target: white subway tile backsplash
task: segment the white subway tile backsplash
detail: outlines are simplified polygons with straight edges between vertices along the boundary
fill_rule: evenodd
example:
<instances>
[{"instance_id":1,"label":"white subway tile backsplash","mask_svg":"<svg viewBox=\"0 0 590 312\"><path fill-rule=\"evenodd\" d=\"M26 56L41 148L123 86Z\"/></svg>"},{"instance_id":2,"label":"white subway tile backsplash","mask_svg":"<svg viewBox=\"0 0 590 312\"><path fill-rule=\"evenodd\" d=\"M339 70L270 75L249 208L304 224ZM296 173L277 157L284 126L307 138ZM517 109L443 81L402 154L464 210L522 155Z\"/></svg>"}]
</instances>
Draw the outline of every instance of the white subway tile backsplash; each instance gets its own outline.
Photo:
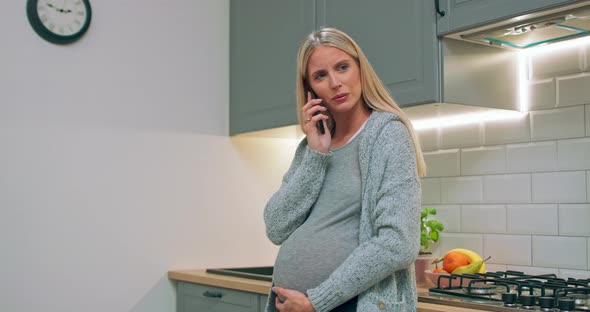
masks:
<instances>
[{"instance_id":1,"label":"white subway tile backsplash","mask_svg":"<svg viewBox=\"0 0 590 312\"><path fill-rule=\"evenodd\" d=\"M424 153L424 157L427 167L427 177L454 176L460 176L460 156L459 149L453 149L451 150L441 150L433 152L428 152Z\"/></svg>"},{"instance_id":2,"label":"white subway tile backsplash","mask_svg":"<svg viewBox=\"0 0 590 312\"><path fill-rule=\"evenodd\" d=\"M484 144L487 145L504 144L511 143L526 142L530 141L530 119L528 115L524 115L523 118L505 120L487 121L484 124Z\"/></svg>"},{"instance_id":3,"label":"white subway tile backsplash","mask_svg":"<svg viewBox=\"0 0 590 312\"><path fill-rule=\"evenodd\" d=\"M517 205L507 205L507 232L511 234L528 234L551 235L558 235L558 204L519 204Z\"/></svg>"},{"instance_id":4,"label":"white subway tile backsplash","mask_svg":"<svg viewBox=\"0 0 590 312\"><path fill-rule=\"evenodd\" d=\"M590 236L590 204L559 204L559 235L566 236Z\"/></svg>"},{"instance_id":5,"label":"white subway tile backsplash","mask_svg":"<svg viewBox=\"0 0 590 312\"><path fill-rule=\"evenodd\" d=\"M579 105L590 104L590 74L586 73L565 77L560 77L556 78L558 94L557 107L563 107Z\"/></svg>"},{"instance_id":6,"label":"white subway tile backsplash","mask_svg":"<svg viewBox=\"0 0 590 312\"><path fill-rule=\"evenodd\" d=\"M577 270L559 269L558 277L566 279L567 278L585 279L589 279L590 277L590 270Z\"/></svg>"},{"instance_id":7,"label":"white subway tile backsplash","mask_svg":"<svg viewBox=\"0 0 590 312\"><path fill-rule=\"evenodd\" d=\"M428 129L417 131L417 133L423 151L433 151L438 149L439 147L438 141L439 135L439 128L434 128L436 129Z\"/></svg>"},{"instance_id":8,"label":"white subway tile backsplash","mask_svg":"<svg viewBox=\"0 0 590 312\"><path fill-rule=\"evenodd\" d=\"M530 174L507 174L505 175L491 175L483 177L483 202L488 203L531 203L531 178Z\"/></svg>"},{"instance_id":9,"label":"white subway tile backsplash","mask_svg":"<svg viewBox=\"0 0 590 312\"><path fill-rule=\"evenodd\" d=\"M584 135L584 106L573 106L575 107L562 108L540 111L534 111L530 113L531 123L531 140L536 141L568 138L583 137Z\"/></svg>"},{"instance_id":10,"label":"white subway tile backsplash","mask_svg":"<svg viewBox=\"0 0 590 312\"><path fill-rule=\"evenodd\" d=\"M570 172L532 173L532 187L533 203L584 203L586 200L586 176L584 171L572 171Z\"/></svg>"},{"instance_id":11,"label":"white subway tile backsplash","mask_svg":"<svg viewBox=\"0 0 590 312\"><path fill-rule=\"evenodd\" d=\"M440 140L441 144L441 148L446 149L462 147L467 147L483 145L480 139L480 123L474 124L463 125L451 127L442 128Z\"/></svg>"},{"instance_id":12,"label":"white subway tile backsplash","mask_svg":"<svg viewBox=\"0 0 590 312\"><path fill-rule=\"evenodd\" d=\"M463 205L461 208L461 228L462 232L473 233L506 233L506 209L505 205Z\"/></svg>"},{"instance_id":13,"label":"white subway tile backsplash","mask_svg":"<svg viewBox=\"0 0 590 312\"><path fill-rule=\"evenodd\" d=\"M441 185L440 178L422 178L421 182L422 196L422 205L429 204L440 204L441 200Z\"/></svg>"},{"instance_id":14,"label":"white subway tile backsplash","mask_svg":"<svg viewBox=\"0 0 590 312\"><path fill-rule=\"evenodd\" d=\"M507 172L528 172L551 171L555 170L557 167L557 145L555 141L548 141L542 142L506 145Z\"/></svg>"},{"instance_id":15,"label":"white subway tile backsplash","mask_svg":"<svg viewBox=\"0 0 590 312\"><path fill-rule=\"evenodd\" d=\"M528 111L531 111L547 109L551 109L556 107L556 91L555 82L553 78L543 80L535 81L531 81L529 85L529 104Z\"/></svg>"},{"instance_id":16,"label":"white subway tile backsplash","mask_svg":"<svg viewBox=\"0 0 590 312\"><path fill-rule=\"evenodd\" d=\"M526 274L533 275L553 274L557 275L559 270L554 268L531 267L529 266L519 266L507 265L507 270L522 272Z\"/></svg>"},{"instance_id":17,"label":"white subway tile backsplash","mask_svg":"<svg viewBox=\"0 0 590 312\"><path fill-rule=\"evenodd\" d=\"M465 177L443 178L441 180L441 203L446 204L461 204L480 203L482 200L482 179L478 176L473 176L471 177Z\"/></svg>"},{"instance_id":18,"label":"white subway tile backsplash","mask_svg":"<svg viewBox=\"0 0 590 312\"><path fill-rule=\"evenodd\" d=\"M486 272L496 272L500 271L505 272L507 269L508 271L508 266L504 264L497 264L493 263L493 260L495 259L491 259L486 262Z\"/></svg>"},{"instance_id":19,"label":"white subway tile backsplash","mask_svg":"<svg viewBox=\"0 0 590 312\"><path fill-rule=\"evenodd\" d=\"M563 140L559 140L557 144L558 158L558 170L579 170L590 169L590 137L586 138Z\"/></svg>"},{"instance_id":20,"label":"white subway tile backsplash","mask_svg":"<svg viewBox=\"0 0 590 312\"><path fill-rule=\"evenodd\" d=\"M433 218L441 222L444 226L444 233L456 233L461 231L460 225L461 221L461 205L426 205L429 207L433 208L437 210L437 214Z\"/></svg>"},{"instance_id":21,"label":"white subway tile backsplash","mask_svg":"<svg viewBox=\"0 0 590 312\"><path fill-rule=\"evenodd\" d=\"M543 267L561 268L581 270L587 270L587 239L582 237L568 237L546 236L533 236L533 265Z\"/></svg>"},{"instance_id":22,"label":"white subway tile backsplash","mask_svg":"<svg viewBox=\"0 0 590 312\"><path fill-rule=\"evenodd\" d=\"M506 169L505 150L505 146L495 146L491 147L486 147L468 148L462 149L461 156L461 175L468 175L489 174L504 173Z\"/></svg>"},{"instance_id":23,"label":"white subway tile backsplash","mask_svg":"<svg viewBox=\"0 0 590 312\"><path fill-rule=\"evenodd\" d=\"M434 207L439 213L434 217L446 226L440 240L432 249L438 255L454 248L467 248L492 258L487 264L488 271L511 270L534 274L557 274L561 277L590 278L590 154L590 41L586 46L562 49L529 51L528 112L520 119L483 122L479 124L429 130L418 132L428 167L428 178L422 178L422 207Z\"/></svg>"},{"instance_id":24,"label":"white subway tile backsplash","mask_svg":"<svg viewBox=\"0 0 590 312\"><path fill-rule=\"evenodd\" d=\"M464 248L472 250L483 256L483 234L474 234L452 233L447 233L443 231L441 234L441 237L439 241L439 245L437 249L437 253L439 256L454 248Z\"/></svg>"},{"instance_id":25,"label":"white subway tile backsplash","mask_svg":"<svg viewBox=\"0 0 590 312\"><path fill-rule=\"evenodd\" d=\"M581 61L582 47L570 48L557 50L555 49L539 50L530 55L530 66L531 78L535 80L551 77L564 75L582 72L583 68L583 65Z\"/></svg>"},{"instance_id":26,"label":"white subway tile backsplash","mask_svg":"<svg viewBox=\"0 0 590 312\"><path fill-rule=\"evenodd\" d=\"M527 235L500 235L484 234L484 253L481 255L485 257L491 256L494 263L516 265L530 266L532 263L531 254L532 256L531 247L531 236Z\"/></svg>"}]
</instances>

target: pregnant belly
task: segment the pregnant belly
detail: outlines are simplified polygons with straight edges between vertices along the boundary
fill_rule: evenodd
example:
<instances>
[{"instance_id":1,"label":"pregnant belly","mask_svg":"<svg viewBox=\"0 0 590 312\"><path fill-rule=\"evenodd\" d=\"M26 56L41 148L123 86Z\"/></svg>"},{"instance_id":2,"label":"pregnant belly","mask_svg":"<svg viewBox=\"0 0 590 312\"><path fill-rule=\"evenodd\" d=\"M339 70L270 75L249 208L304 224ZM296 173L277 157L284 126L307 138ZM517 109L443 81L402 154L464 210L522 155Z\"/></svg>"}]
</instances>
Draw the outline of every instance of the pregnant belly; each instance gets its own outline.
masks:
<instances>
[{"instance_id":1,"label":"pregnant belly","mask_svg":"<svg viewBox=\"0 0 590 312\"><path fill-rule=\"evenodd\" d=\"M297 290L304 293L309 289L316 287L322 282L327 279L332 272L343 262L358 245L358 239L349 235L325 235L321 232L312 234L299 233L296 231L284 242L279 251L274 267L274 272L273 281L276 286Z\"/></svg>"}]
</instances>

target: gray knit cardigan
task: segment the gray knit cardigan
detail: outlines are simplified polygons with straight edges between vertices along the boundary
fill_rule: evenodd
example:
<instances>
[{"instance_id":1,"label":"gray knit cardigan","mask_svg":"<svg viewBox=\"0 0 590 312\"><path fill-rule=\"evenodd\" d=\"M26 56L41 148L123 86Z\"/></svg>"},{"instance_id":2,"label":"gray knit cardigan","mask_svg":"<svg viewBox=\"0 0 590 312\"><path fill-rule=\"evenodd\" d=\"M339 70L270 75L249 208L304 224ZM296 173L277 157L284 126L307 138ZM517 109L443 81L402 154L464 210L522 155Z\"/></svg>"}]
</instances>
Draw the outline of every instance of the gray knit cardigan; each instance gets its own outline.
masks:
<instances>
[{"instance_id":1,"label":"gray knit cardigan","mask_svg":"<svg viewBox=\"0 0 590 312\"><path fill-rule=\"evenodd\" d=\"M419 251L419 217L421 188L417 174L414 147L408 131L397 115L384 112L372 112L359 139L359 157L361 176L361 213L359 237L359 245L343 263L320 285L307 291L308 297L317 312L328 312L358 294L357 311L365 312L378 311L416 311L417 297L415 281L414 263ZM284 177L280 189L272 196L264 210L264 218L268 238L276 245L282 244L306 219L320 191L331 154L322 154L308 147L305 139L299 144L291 165ZM276 295L271 290L266 308L267 312L277 311L274 304Z\"/></svg>"}]
</instances>

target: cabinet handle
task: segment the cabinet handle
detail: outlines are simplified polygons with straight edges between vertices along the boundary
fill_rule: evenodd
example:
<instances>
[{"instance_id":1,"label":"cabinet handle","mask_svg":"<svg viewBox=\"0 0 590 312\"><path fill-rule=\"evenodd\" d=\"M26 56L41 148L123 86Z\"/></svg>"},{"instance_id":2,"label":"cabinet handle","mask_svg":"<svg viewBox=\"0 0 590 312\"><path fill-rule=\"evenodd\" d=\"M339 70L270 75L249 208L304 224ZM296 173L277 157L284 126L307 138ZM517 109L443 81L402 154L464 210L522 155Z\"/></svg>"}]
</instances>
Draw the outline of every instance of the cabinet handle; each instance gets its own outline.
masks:
<instances>
[{"instance_id":1,"label":"cabinet handle","mask_svg":"<svg viewBox=\"0 0 590 312\"><path fill-rule=\"evenodd\" d=\"M222 298L222 293L218 291L205 291L203 294L203 296L213 298Z\"/></svg>"},{"instance_id":2,"label":"cabinet handle","mask_svg":"<svg viewBox=\"0 0 590 312\"><path fill-rule=\"evenodd\" d=\"M440 8L440 0L435 0L435 4L437 13L442 16L445 16L446 14L446 12L445 11L441 11Z\"/></svg>"}]
</instances>

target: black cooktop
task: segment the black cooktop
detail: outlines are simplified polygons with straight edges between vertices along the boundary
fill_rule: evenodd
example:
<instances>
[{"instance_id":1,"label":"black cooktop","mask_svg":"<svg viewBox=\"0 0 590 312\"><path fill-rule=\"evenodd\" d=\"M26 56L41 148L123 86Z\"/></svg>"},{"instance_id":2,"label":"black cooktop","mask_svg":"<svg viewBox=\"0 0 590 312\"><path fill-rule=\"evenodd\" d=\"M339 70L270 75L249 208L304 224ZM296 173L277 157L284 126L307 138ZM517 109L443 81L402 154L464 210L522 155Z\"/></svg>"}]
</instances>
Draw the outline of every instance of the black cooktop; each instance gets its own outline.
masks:
<instances>
[{"instance_id":1,"label":"black cooktop","mask_svg":"<svg viewBox=\"0 0 590 312\"><path fill-rule=\"evenodd\" d=\"M506 308L548 311L554 311L558 309L562 311L590 311L589 305L590 295L590 279L558 278L555 274L531 275L516 271L501 271L468 275L439 275L437 286L429 289L429 293L452 298L460 298L464 302L473 302ZM441 285L453 285L447 287Z\"/></svg>"}]
</instances>

